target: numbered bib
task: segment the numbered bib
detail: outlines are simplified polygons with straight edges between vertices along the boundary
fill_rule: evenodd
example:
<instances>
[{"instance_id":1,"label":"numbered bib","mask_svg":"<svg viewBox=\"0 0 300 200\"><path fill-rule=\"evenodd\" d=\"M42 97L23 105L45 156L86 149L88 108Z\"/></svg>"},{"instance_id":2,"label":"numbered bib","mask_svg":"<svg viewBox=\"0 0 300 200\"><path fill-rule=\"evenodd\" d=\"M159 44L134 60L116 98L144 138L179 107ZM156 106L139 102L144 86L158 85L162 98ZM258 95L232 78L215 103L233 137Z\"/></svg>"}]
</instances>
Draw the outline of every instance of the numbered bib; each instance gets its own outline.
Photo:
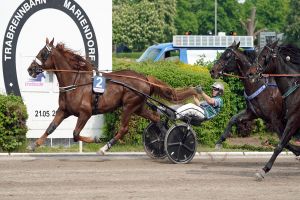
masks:
<instances>
[{"instance_id":1,"label":"numbered bib","mask_svg":"<svg viewBox=\"0 0 300 200\"><path fill-rule=\"evenodd\" d=\"M101 76L94 76L93 81L93 91L96 93L104 93L106 86L106 78Z\"/></svg>"}]
</instances>

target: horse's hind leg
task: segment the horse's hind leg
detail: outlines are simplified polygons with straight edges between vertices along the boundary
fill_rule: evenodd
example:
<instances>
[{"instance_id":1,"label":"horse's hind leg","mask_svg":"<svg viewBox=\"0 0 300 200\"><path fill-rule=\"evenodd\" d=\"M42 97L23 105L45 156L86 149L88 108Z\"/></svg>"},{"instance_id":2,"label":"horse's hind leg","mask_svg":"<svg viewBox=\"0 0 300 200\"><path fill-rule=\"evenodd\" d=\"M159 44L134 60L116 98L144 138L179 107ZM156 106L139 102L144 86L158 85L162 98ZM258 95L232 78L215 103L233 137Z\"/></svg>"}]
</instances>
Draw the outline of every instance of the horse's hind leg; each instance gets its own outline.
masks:
<instances>
[{"instance_id":1,"label":"horse's hind leg","mask_svg":"<svg viewBox=\"0 0 300 200\"><path fill-rule=\"evenodd\" d=\"M240 122L250 121L257 118L252 111L246 109L233 116L228 123L226 128L225 129L224 133L222 134L216 144L215 148L217 149L221 149L222 145L222 144L230 135L231 130L233 125L234 125Z\"/></svg>"},{"instance_id":2,"label":"horse's hind leg","mask_svg":"<svg viewBox=\"0 0 300 200\"><path fill-rule=\"evenodd\" d=\"M35 150L36 147L38 147L44 143L46 139L50 134L54 132L54 131L65 118L68 117L65 113L65 112L59 109L58 109L54 118L46 130L45 133L30 146L27 148L30 150Z\"/></svg>"},{"instance_id":3,"label":"horse's hind leg","mask_svg":"<svg viewBox=\"0 0 300 200\"><path fill-rule=\"evenodd\" d=\"M143 108L135 112L135 114L136 114L146 119L152 120L151 121L156 123L160 121L160 115L156 112L149 110L144 106Z\"/></svg>"},{"instance_id":4,"label":"horse's hind leg","mask_svg":"<svg viewBox=\"0 0 300 200\"><path fill-rule=\"evenodd\" d=\"M80 133L89 119L90 119L91 115L84 112L81 112L79 115L75 128L73 132L73 138L75 142L82 141L88 143L99 143L100 141L101 140L97 137L93 138L92 137L88 137L80 136Z\"/></svg>"},{"instance_id":5,"label":"horse's hind leg","mask_svg":"<svg viewBox=\"0 0 300 200\"><path fill-rule=\"evenodd\" d=\"M124 107L121 117L121 122L120 127L117 133L114 138L113 138L97 152L97 154L101 155L105 155L106 151L107 151L121 138L128 132L129 127L129 123L131 116L135 111L139 109L140 105L140 102L130 105L126 105L128 106Z\"/></svg>"}]
</instances>

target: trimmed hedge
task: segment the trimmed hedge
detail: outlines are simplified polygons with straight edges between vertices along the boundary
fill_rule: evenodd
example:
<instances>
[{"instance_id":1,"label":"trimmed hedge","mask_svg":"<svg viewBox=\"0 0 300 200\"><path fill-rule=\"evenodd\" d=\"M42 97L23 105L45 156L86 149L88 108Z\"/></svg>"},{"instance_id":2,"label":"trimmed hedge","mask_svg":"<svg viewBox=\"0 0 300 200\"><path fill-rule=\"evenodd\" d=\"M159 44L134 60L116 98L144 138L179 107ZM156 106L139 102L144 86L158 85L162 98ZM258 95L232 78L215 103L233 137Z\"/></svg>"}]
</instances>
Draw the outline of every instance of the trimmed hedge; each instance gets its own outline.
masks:
<instances>
[{"instance_id":1,"label":"trimmed hedge","mask_svg":"<svg viewBox=\"0 0 300 200\"><path fill-rule=\"evenodd\" d=\"M209 71L207 67L194 66L181 63L167 62L150 62L138 63L120 59L113 59L113 70L127 69L131 69L146 75L151 75L167 83L175 88L180 88L201 85L206 93L210 95L211 93L211 86L215 80L210 77ZM224 83L225 87L224 102L224 106L220 114L212 120L202 123L200 127L194 127L194 129L197 133L198 138L198 142L211 146L213 146L219 137L221 135L231 116L236 113L235 105L237 103L231 101L236 97L230 90L227 84ZM140 118L142 117L133 117L130 125L129 132L123 139L126 143L141 144L142 139L141 138L143 131L150 121ZM116 112L105 114L104 134L108 140L114 136L119 126L119 122L120 110L116 111Z\"/></svg>"},{"instance_id":2,"label":"trimmed hedge","mask_svg":"<svg viewBox=\"0 0 300 200\"><path fill-rule=\"evenodd\" d=\"M6 95L0 95L0 149L3 151L11 152L21 147L25 143L26 139L26 134L27 130L26 121L28 117L26 107L20 97L12 95L4 96Z\"/></svg>"}]
</instances>

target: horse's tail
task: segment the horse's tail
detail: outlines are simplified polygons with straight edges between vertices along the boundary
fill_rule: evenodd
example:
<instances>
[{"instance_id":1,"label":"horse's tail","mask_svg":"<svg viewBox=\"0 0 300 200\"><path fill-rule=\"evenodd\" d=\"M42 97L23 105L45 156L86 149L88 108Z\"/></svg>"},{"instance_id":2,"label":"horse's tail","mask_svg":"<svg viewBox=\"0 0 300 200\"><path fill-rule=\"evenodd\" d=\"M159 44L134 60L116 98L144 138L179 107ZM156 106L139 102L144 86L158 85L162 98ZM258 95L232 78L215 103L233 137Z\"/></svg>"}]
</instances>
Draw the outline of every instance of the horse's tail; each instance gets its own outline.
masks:
<instances>
[{"instance_id":1,"label":"horse's tail","mask_svg":"<svg viewBox=\"0 0 300 200\"><path fill-rule=\"evenodd\" d=\"M177 90L176 90L167 84L160 80L152 76L147 76L148 81L151 83L151 94L157 95L166 100L172 102L177 103L182 101L192 96L197 94L194 88L188 88Z\"/></svg>"}]
</instances>

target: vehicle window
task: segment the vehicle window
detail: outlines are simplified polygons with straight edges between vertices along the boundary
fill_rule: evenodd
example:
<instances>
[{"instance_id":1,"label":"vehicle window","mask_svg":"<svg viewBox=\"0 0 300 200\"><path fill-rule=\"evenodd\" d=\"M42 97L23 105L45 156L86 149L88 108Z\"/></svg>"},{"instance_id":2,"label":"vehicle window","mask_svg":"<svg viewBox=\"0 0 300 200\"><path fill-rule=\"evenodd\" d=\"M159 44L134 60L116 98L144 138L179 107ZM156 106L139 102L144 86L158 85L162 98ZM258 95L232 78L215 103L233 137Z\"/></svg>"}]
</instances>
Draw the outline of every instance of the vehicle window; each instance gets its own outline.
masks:
<instances>
[{"instance_id":1,"label":"vehicle window","mask_svg":"<svg viewBox=\"0 0 300 200\"><path fill-rule=\"evenodd\" d=\"M157 57L161 50L162 49L152 48L151 49L147 49L138 60L140 62L151 60L154 61Z\"/></svg>"},{"instance_id":2,"label":"vehicle window","mask_svg":"<svg viewBox=\"0 0 300 200\"><path fill-rule=\"evenodd\" d=\"M179 55L180 53L178 49L176 50L174 50L166 51L164 56L164 60L171 61L178 61L179 59Z\"/></svg>"}]
</instances>

